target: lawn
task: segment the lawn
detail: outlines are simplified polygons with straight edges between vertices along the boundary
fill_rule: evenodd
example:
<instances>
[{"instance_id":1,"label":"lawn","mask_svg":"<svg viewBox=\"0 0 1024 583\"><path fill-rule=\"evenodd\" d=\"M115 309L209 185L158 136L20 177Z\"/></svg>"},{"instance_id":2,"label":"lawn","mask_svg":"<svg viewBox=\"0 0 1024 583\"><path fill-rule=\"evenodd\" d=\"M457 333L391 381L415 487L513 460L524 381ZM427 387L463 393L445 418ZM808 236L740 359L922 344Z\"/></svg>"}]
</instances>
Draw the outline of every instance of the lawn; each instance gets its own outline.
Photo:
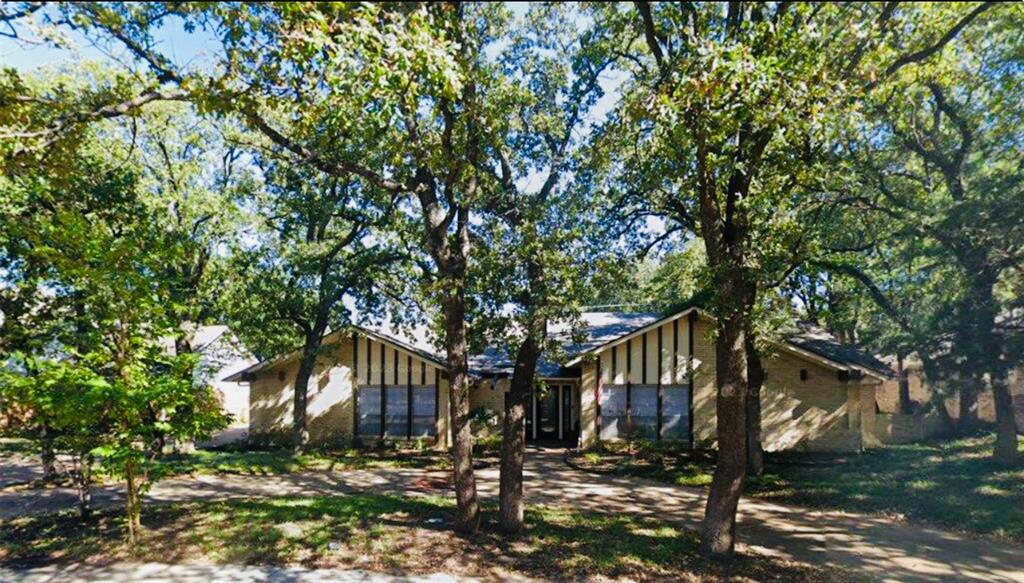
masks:
<instances>
[{"instance_id":1,"label":"lawn","mask_svg":"<svg viewBox=\"0 0 1024 583\"><path fill-rule=\"evenodd\" d=\"M367 468L405 468L446 469L450 467L450 462L445 454L424 450L377 450L337 449L333 450L312 450L305 453L297 454L289 450L197 450L191 453L166 455L158 460L168 475L193 474L224 474L269 475L311 470L336 471Z\"/></svg>"},{"instance_id":2,"label":"lawn","mask_svg":"<svg viewBox=\"0 0 1024 583\"><path fill-rule=\"evenodd\" d=\"M742 578L764 581L834 581L839 573L833 570L788 563L762 556L741 556L727 564L712 563L698 557L696 538L652 519L532 507L527 514L528 530L520 536L506 538L495 533L496 511L486 508L484 528L475 536L459 538L450 529L454 507L448 499L361 494L348 496L247 499L171 505L154 505L144 508L145 535L139 548L132 553L124 546L123 521L117 512L107 510L88 522L57 515L19 518L0 524L0 562L12 566L77 561L92 563L114 560L294 565L364 569L398 574L441 572L491 579L506 579L527 576L553 580L574 580L599 577L653 580L715 581Z\"/></svg>"},{"instance_id":3,"label":"lawn","mask_svg":"<svg viewBox=\"0 0 1024 583\"><path fill-rule=\"evenodd\" d=\"M1024 543L1024 467L1004 468L990 460L994 438L987 436L948 441L885 447L859 455L829 458L788 453L768 456L765 476L747 481L746 492L757 497L805 506L884 514L895 518ZM681 485L704 486L710 483L715 458L710 452L684 452L646 448L628 454L622 451L587 452L575 457L573 463L585 469L640 476ZM1023 438L1019 447L1024 454Z\"/></svg>"}]
</instances>

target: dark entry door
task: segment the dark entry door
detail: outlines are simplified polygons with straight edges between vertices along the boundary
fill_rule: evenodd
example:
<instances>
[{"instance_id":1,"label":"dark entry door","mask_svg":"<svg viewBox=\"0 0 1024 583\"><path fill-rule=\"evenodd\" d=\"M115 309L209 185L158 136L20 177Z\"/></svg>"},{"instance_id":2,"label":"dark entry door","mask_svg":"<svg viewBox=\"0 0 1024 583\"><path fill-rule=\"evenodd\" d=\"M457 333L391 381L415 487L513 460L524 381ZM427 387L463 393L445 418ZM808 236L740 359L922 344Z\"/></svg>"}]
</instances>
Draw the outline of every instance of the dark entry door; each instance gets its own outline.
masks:
<instances>
[{"instance_id":1,"label":"dark entry door","mask_svg":"<svg viewBox=\"0 0 1024 583\"><path fill-rule=\"evenodd\" d=\"M546 391L534 394L537 401L536 405L537 417L537 439L558 439L559 427L559 410L561 386L548 386Z\"/></svg>"}]
</instances>

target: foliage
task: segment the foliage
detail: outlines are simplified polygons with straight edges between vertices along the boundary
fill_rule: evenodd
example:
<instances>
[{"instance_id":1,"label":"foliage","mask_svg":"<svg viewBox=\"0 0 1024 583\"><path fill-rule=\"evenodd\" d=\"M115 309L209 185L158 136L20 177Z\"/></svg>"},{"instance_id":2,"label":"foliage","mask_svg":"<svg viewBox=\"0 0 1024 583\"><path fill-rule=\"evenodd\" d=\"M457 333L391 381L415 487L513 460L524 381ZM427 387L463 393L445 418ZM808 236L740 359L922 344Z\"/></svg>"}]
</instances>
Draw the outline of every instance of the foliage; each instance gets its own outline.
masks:
<instances>
[{"instance_id":1,"label":"foliage","mask_svg":"<svg viewBox=\"0 0 1024 583\"><path fill-rule=\"evenodd\" d=\"M194 385L195 356L170 349L180 330L180 308L181 294L181 272L171 267L193 252L197 225L190 222L165 223L159 209L181 216L182 205L193 199L183 193L166 196L142 167L152 158L121 159L117 129L97 126L79 130L74 157L61 172L50 172L46 165L26 166L0 180L0 193L5 201L0 218L5 230L3 253L10 267L5 276L14 289L27 291L11 300L12 329L33 331L6 348L5 358L13 355L23 366L6 374L6 384L15 395L14 404L31 424L51 425L59 446L68 449L81 462L76 474L82 488L87 488L92 457L99 457L111 472L126 476L128 483L129 536L133 541L138 533L139 497L157 475L149 475L165 438L188 440L200 437L228 423L209 387ZM167 143L161 141L163 157L171 169ZM47 309L37 311L34 302L41 296Z\"/></svg>"}]
</instances>

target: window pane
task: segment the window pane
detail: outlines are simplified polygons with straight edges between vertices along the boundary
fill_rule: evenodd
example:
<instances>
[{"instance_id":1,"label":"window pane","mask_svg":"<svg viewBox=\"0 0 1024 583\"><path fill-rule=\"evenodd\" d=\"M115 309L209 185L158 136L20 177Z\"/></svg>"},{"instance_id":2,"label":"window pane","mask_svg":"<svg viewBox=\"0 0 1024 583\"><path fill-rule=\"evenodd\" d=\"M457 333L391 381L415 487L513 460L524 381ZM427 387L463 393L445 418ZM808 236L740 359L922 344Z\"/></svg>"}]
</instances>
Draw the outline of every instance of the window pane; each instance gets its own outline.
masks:
<instances>
[{"instance_id":1,"label":"window pane","mask_svg":"<svg viewBox=\"0 0 1024 583\"><path fill-rule=\"evenodd\" d=\"M385 426L386 436L403 438L407 436L408 426L408 392L407 387L396 387L392 386L386 388L387 393Z\"/></svg>"},{"instance_id":2,"label":"window pane","mask_svg":"<svg viewBox=\"0 0 1024 583\"><path fill-rule=\"evenodd\" d=\"M601 423L600 439L606 439L625 438L626 434L627 390L626 385L607 385L602 388L600 393Z\"/></svg>"},{"instance_id":3,"label":"window pane","mask_svg":"<svg viewBox=\"0 0 1024 583\"><path fill-rule=\"evenodd\" d=\"M427 437L436 435L436 420L435 416L436 402L435 388L432 385L427 387L413 387L413 410L412 433L412 437Z\"/></svg>"},{"instance_id":4,"label":"window pane","mask_svg":"<svg viewBox=\"0 0 1024 583\"><path fill-rule=\"evenodd\" d=\"M668 440L688 440L690 430L689 405L690 389L686 386L667 386L663 388L662 433L662 438Z\"/></svg>"},{"instance_id":5,"label":"window pane","mask_svg":"<svg viewBox=\"0 0 1024 583\"><path fill-rule=\"evenodd\" d=\"M631 399L633 437L643 439L654 439L657 434L657 410L658 391L656 385L633 385Z\"/></svg>"},{"instance_id":6,"label":"window pane","mask_svg":"<svg viewBox=\"0 0 1024 583\"><path fill-rule=\"evenodd\" d=\"M362 387L358 389L357 401L358 403L358 435L365 436L378 436L380 432L381 391L380 387Z\"/></svg>"}]
</instances>

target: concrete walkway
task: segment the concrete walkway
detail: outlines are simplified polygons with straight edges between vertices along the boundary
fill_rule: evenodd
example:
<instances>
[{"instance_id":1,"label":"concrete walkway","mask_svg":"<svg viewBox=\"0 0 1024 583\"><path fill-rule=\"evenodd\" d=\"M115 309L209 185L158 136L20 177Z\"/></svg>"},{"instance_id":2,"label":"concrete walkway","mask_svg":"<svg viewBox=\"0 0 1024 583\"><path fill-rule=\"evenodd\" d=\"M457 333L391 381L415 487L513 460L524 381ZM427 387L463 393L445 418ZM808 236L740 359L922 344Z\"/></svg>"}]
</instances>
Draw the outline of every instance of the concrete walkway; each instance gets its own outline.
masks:
<instances>
[{"instance_id":1,"label":"concrete walkway","mask_svg":"<svg viewBox=\"0 0 1024 583\"><path fill-rule=\"evenodd\" d=\"M271 567L224 565L169 565L153 563L118 563L101 567L87 566L51 566L18 571L0 568L0 583L88 583L100 581L110 583L379 583L454 583L477 581L443 574L398 576L375 573L359 570L309 569L297 567Z\"/></svg>"},{"instance_id":2,"label":"concrete walkway","mask_svg":"<svg viewBox=\"0 0 1024 583\"><path fill-rule=\"evenodd\" d=\"M901 524L879 517L807 509L744 498L740 505L739 538L751 550L785 559L837 566L869 579L888 581L975 581L1024 583L1024 547L981 540L936 529ZM641 479L580 472L566 465L561 451L533 449L527 454L526 493L529 503L571 507L587 511L643 514L692 530L697 530L704 510L705 490L673 486ZM375 469L338 472L314 472L274 476L205 476L169 479L155 485L148 498L162 502L189 501L235 497L338 494L359 491L408 495L443 494L450 490L448 473L409 469ZM0 490L0 517L74 507L74 491L59 488L33 491ZM497 498L498 468L477 470L479 492L483 498ZM103 487L95 495L98 505L121 501L119 488Z\"/></svg>"}]
</instances>

